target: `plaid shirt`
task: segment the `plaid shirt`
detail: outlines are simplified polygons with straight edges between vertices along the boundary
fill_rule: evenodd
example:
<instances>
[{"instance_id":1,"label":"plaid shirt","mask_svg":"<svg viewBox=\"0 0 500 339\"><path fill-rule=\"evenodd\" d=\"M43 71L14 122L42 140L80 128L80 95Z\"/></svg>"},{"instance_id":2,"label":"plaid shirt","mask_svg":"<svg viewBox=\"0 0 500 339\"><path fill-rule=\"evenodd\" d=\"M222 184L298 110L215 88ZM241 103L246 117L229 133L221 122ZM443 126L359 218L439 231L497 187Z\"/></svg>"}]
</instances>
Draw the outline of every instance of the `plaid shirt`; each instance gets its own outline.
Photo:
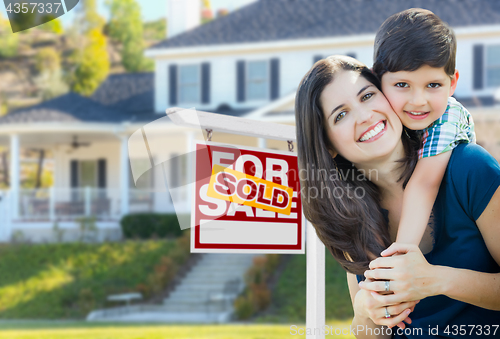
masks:
<instances>
[{"instance_id":1,"label":"plaid shirt","mask_svg":"<svg viewBox=\"0 0 500 339\"><path fill-rule=\"evenodd\" d=\"M431 124L430 126L423 130L423 146L419 151L418 155L419 159L434 156L454 149L460 142L475 143L476 141L473 119L468 110L452 97L448 98L448 105L446 110L442 116Z\"/></svg>"}]
</instances>

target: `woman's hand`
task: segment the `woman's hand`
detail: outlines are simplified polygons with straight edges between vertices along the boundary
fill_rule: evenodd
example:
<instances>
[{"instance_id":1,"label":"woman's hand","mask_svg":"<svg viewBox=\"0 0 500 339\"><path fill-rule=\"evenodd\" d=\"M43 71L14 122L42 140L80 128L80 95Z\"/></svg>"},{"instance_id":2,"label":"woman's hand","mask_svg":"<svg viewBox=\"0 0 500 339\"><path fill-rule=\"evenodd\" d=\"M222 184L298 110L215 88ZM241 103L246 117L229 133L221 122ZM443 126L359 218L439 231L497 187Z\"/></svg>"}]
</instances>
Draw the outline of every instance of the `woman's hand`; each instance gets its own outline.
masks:
<instances>
[{"instance_id":1,"label":"woman's hand","mask_svg":"<svg viewBox=\"0 0 500 339\"><path fill-rule=\"evenodd\" d=\"M366 317L371 319L374 324L386 326L390 328L397 326L403 329L406 327L405 322L411 325L411 320L408 316L413 310L418 301L406 302L393 305L386 305L382 303L376 298L374 296L375 292L372 292L362 289L357 292L355 298L355 302L354 306L355 310L355 314ZM391 317L386 318L386 308ZM362 281L359 286L363 285Z\"/></svg>"},{"instance_id":2,"label":"woman's hand","mask_svg":"<svg viewBox=\"0 0 500 339\"><path fill-rule=\"evenodd\" d=\"M370 270L365 272L365 277L370 280L360 286L363 289L369 291L375 291L373 295L379 302L388 305L392 305L404 302L420 300L429 296L436 295L437 290L435 285L436 275L432 265L429 264L419 249L416 245L393 243L390 247L381 253L385 257L380 257L372 261L369 266ZM386 296L376 292L382 292L386 290L386 281L389 281L388 288L394 293Z\"/></svg>"}]
</instances>

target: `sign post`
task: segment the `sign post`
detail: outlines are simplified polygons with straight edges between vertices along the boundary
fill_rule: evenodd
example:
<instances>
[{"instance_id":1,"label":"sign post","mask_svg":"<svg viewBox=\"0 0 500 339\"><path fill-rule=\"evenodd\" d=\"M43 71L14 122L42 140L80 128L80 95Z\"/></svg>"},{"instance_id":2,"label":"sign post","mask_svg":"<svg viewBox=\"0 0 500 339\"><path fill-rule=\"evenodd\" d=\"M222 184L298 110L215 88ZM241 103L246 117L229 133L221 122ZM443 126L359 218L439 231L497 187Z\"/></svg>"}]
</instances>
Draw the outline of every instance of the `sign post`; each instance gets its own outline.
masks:
<instances>
[{"instance_id":1,"label":"sign post","mask_svg":"<svg viewBox=\"0 0 500 339\"><path fill-rule=\"evenodd\" d=\"M295 127L287 125L259 121L205 112L197 111L195 117L191 114L183 114L184 108L172 108L167 110L168 117L177 125L204 129L261 138L288 141L296 141ZM307 261L307 286L306 317L307 339L324 339L323 329L325 324L325 249L311 224L307 223L306 239L307 245L306 251ZM229 175L225 174L225 184L229 181ZM281 243L272 245L284 246L291 245ZM241 189L248 195L252 191ZM200 194L195 184L195 194ZM299 220L306 221L301 214ZM246 151L252 152L253 150L242 150L243 155ZM227 203L224 207L229 208L231 204ZM259 244L246 244L254 247ZM234 169L239 169L234 162ZM302 222L302 230L306 223ZM218 242L217 247L223 247ZM202 219L199 215L200 225ZM199 245L203 246L201 240ZM208 224L213 223L212 219ZM258 152L255 148L253 152ZM260 177L256 175L252 177Z\"/></svg>"}]
</instances>

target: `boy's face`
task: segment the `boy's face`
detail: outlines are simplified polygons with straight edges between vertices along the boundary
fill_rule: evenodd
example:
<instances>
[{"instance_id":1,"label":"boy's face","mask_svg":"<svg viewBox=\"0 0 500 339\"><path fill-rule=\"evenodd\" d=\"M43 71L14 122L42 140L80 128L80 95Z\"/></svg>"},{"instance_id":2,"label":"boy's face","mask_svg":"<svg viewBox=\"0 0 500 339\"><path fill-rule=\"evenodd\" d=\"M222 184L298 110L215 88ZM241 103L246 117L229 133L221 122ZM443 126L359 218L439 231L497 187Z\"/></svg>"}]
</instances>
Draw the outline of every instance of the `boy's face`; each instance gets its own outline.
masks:
<instances>
[{"instance_id":1,"label":"boy's face","mask_svg":"<svg viewBox=\"0 0 500 339\"><path fill-rule=\"evenodd\" d=\"M452 78L444 72L444 67L436 68L425 65L414 71L410 71L387 72L383 75L381 80L383 93L387 98L394 110L401 120L404 126L412 130L421 130L427 127L441 116L446 111L448 97L454 93L457 84L458 76L457 70Z\"/></svg>"}]
</instances>

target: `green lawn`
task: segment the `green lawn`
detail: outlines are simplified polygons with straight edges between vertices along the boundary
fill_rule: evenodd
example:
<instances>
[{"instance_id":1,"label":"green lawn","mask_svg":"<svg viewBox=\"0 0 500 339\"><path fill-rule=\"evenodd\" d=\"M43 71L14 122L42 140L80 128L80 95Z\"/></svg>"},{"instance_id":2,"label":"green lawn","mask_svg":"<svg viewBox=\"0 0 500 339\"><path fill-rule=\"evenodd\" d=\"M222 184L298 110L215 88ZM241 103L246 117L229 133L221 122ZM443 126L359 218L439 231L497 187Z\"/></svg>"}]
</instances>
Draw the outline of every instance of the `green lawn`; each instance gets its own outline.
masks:
<instances>
[{"instance_id":1,"label":"green lawn","mask_svg":"<svg viewBox=\"0 0 500 339\"><path fill-rule=\"evenodd\" d=\"M292 328L290 324L242 324L220 325L158 325L144 324L132 325L77 322L43 321L1 321L0 326L0 338L11 339L164 339L168 338L183 339L262 339L305 338L305 334L300 336L299 331L304 331L305 324L298 324ZM349 328L350 320L342 322L336 322L328 325L336 329ZM338 339L354 339L354 336L340 335L326 335L326 337L334 337Z\"/></svg>"},{"instance_id":2,"label":"green lawn","mask_svg":"<svg viewBox=\"0 0 500 339\"><path fill-rule=\"evenodd\" d=\"M275 322L297 323L305 321L306 305L306 255L293 255L286 267L280 276L272 293L272 306L270 310L263 315L257 317L256 322ZM325 315L327 320L335 321L336 320L344 321L353 317L353 312L347 284L346 273L341 267L333 258L331 254L327 251L325 261Z\"/></svg>"},{"instance_id":3,"label":"green lawn","mask_svg":"<svg viewBox=\"0 0 500 339\"><path fill-rule=\"evenodd\" d=\"M151 240L149 241L128 241L117 243L89 244L85 243L42 244L36 245L0 245L0 318L9 319L67 319L84 318L90 310L106 306L106 295L131 291L136 291L139 285L144 283L164 255L168 256L176 247L174 240Z\"/></svg>"}]
</instances>

